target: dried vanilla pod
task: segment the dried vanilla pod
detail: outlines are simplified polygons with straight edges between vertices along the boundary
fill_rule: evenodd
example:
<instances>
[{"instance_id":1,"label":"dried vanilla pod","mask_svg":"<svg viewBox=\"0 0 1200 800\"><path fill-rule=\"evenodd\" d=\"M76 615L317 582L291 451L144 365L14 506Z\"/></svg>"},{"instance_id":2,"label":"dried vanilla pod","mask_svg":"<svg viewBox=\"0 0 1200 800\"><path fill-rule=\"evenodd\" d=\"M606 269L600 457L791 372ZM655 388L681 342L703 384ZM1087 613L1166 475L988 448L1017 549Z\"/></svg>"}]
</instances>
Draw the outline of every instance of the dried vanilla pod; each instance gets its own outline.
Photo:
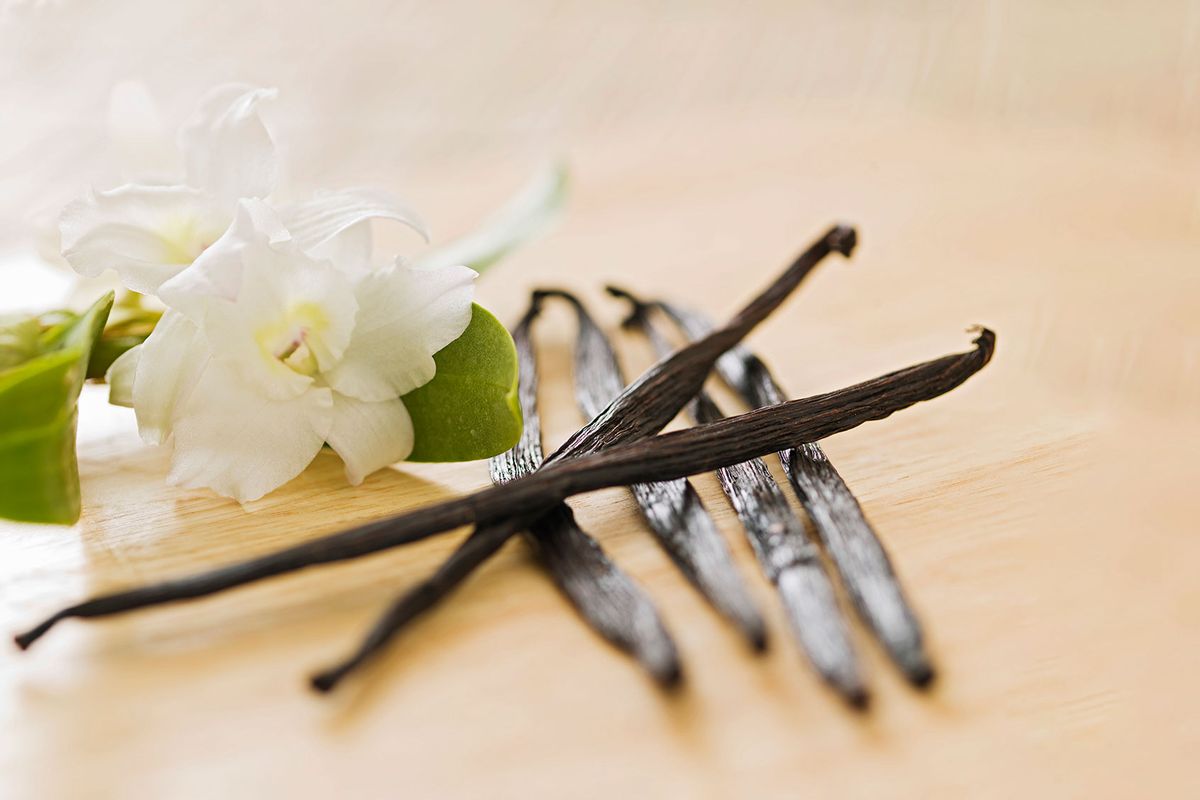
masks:
<instances>
[{"instance_id":1,"label":"dried vanilla pod","mask_svg":"<svg viewBox=\"0 0 1200 800\"><path fill-rule=\"evenodd\" d=\"M683 574L710 604L736 627L755 649L764 650L767 636L765 622L752 600L719 530L692 484L686 478L670 481L635 484L629 487L652 533ZM558 297L567 301L574 309L578 323L575 353L574 381L577 401L583 414L590 418L602 412L624 389L625 382L612 344L579 299L570 293L555 289L534 292L538 297Z\"/></svg>"},{"instance_id":2,"label":"dried vanilla pod","mask_svg":"<svg viewBox=\"0 0 1200 800\"><path fill-rule=\"evenodd\" d=\"M788 499L760 458L716 470L717 478L741 522L766 577L773 583L778 591L793 632L819 675L853 706L865 709L869 696L844 616L816 545L789 504ZM628 291L610 286L608 292L631 303L634 308L624 324L643 333L661 358L674 348L650 316L655 304L642 302ZM724 416L706 390L701 390L687 408L690 416L697 425L715 421Z\"/></svg>"},{"instance_id":3,"label":"dried vanilla pod","mask_svg":"<svg viewBox=\"0 0 1200 800\"><path fill-rule=\"evenodd\" d=\"M925 648L922 627L905 594L884 547L848 486L828 459L820 445L812 441L779 451L779 457L786 473L833 562L858 613L911 683L919 687L932 683L935 673ZM740 344L723 354L716 364L716 373L753 408L768 407L783 401L787 397L762 360ZM691 340L703 339L713 327L702 315L668 302L660 302L660 307L678 323Z\"/></svg>"}]
</instances>

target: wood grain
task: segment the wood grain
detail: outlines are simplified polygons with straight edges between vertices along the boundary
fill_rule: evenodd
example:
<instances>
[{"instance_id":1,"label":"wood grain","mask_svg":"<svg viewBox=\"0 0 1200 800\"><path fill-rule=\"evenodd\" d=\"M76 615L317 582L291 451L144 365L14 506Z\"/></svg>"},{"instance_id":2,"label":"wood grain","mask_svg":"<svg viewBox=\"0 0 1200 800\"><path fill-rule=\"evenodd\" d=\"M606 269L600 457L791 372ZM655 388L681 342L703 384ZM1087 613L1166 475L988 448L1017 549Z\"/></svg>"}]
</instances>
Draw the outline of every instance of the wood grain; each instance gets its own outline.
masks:
<instances>
[{"instance_id":1,"label":"wood grain","mask_svg":"<svg viewBox=\"0 0 1200 800\"><path fill-rule=\"evenodd\" d=\"M515 542L342 696L317 700L303 685L308 672L349 648L393 595L430 571L463 534L182 606L97 624L66 623L28 655L0 648L0 797L796 797L1180 797L1196 793L1200 664L1196 458L1200 450L1200 91L1200 7L1195 2L906 4L706 3L327 4L12 3L0 20L0 250L22 248L30 221L105 174L104 110L113 81L143 77L175 120L207 85L235 77L281 87L275 127L287 135L291 191L369 183L395 189L423 211L440 239L466 229L544 157L566 151L575 175L565 224L480 280L480 300L511 322L536 284L576 289L614 330L623 309L600 292L606 280L726 316L828 222L847 219L863 234L854 262L824 269L750 340L793 393L819 392L962 346L966 326L983 322L999 332L1000 349L987 371L946 398L823 442L883 537L927 627L941 679L932 696L913 693L858 630L876 701L866 720L847 712L808 669L714 479L695 481L768 615L776 646L758 659L703 605L648 536L624 490L572 500L582 525L655 597L686 661L688 689L671 697L581 625L521 544ZM324 456L292 485L248 507L163 484L169 454L140 444L131 417L90 387L83 400L81 443L85 518L72 529L0 524L0 629L10 632L90 593L213 566L486 485L486 465L403 466L346 488L336 459ZM568 376L573 318L558 308L541 324L544 424L550 449L578 425ZM34 303L52 281L0 262L0 303ZM616 333L631 376L652 359L640 340ZM414 252L412 236L381 227L380 246Z\"/></svg>"}]
</instances>

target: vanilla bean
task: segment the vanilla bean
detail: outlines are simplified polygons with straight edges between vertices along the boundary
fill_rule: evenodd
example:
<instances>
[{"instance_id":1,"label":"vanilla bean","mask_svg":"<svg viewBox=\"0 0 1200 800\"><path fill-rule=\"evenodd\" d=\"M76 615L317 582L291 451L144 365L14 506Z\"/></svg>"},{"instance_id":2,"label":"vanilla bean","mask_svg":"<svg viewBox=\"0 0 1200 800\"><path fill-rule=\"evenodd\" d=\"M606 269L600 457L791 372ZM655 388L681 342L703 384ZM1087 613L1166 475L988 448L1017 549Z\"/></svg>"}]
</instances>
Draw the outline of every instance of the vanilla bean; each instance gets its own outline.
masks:
<instances>
[{"instance_id":1,"label":"vanilla bean","mask_svg":"<svg viewBox=\"0 0 1200 800\"><path fill-rule=\"evenodd\" d=\"M766 577L776 586L795 636L819 675L855 707L865 708L869 698L845 620L837 602L835 590L821 560L816 543L810 539L801 520L795 515L784 493L760 458L716 470L719 482L739 518ZM609 285L609 294L627 300L633 307L623 326L638 329L649 341L660 358L675 349L649 316L652 307L627 291ZM688 405L688 414L697 425L713 422L725 416L707 392L702 389Z\"/></svg>"},{"instance_id":2,"label":"vanilla bean","mask_svg":"<svg viewBox=\"0 0 1200 800\"><path fill-rule=\"evenodd\" d=\"M717 611L734 624L755 649L762 650L766 645L766 626L738 572L725 542L695 489L686 478L671 481L635 484L629 487L652 533L686 578ZM601 413L625 389L625 381L612 344L576 295L559 289L535 290L535 297L558 297L568 302L575 311L578 327L574 357L574 379L576 398L582 412L589 419Z\"/></svg>"},{"instance_id":3,"label":"vanilla bean","mask_svg":"<svg viewBox=\"0 0 1200 800\"><path fill-rule=\"evenodd\" d=\"M669 687L678 684L683 675L677 649L652 600L628 575L611 561L597 542L579 527L569 506L561 502L557 507L534 523L530 530L538 554L559 587L593 629L620 649L631 654L661 685ZM492 482L501 485L527 476L540 468L543 461L541 423L537 400L537 375L536 362L526 322L523 330L513 331L520 359L520 403L525 423L521 442L513 449L491 461ZM529 319L538 313L541 304L535 298Z\"/></svg>"},{"instance_id":4,"label":"vanilla bean","mask_svg":"<svg viewBox=\"0 0 1200 800\"><path fill-rule=\"evenodd\" d=\"M638 482L668 480L728 466L853 428L954 389L987 364L994 350L995 336L990 330L980 329L973 349L889 373L844 389L756 410L687 430L672 432L544 467L528 477L293 546L277 552L194 575L103 596L61 610L14 640L26 648L63 618L99 617L153 605L184 601L314 565L350 559L414 541L466 524L481 525L520 514L543 513L571 495Z\"/></svg>"},{"instance_id":5,"label":"vanilla bean","mask_svg":"<svg viewBox=\"0 0 1200 800\"><path fill-rule=\"evenodd\" d=\"M899 582L882 542L865 517L859 503L818 443L812 442L795 445L778 453L785 471L839 573L856 610L884 646L889 655L914 685L925 686L933 680L934 671L925 648L922 628ZM730 349L717 360L716 371L725 383L741 395L752 408L776 405L787 397L762 360L740 344ZM714 327L702 315L667 302L658 303L662 310L676 320L691 340L703 340Z\"/></svg>"},{"instance_id":6,"label":"vanilla bean","mask_svg":"<svg viewBox=\"0 0 1200 800\"><path fill-rule=\"evenodd\" d=\"M564 503L528 526L539 556L556 583L593 629L619 648L632 654L661 685L676 685L682 675L676 648L649 597L606 556L598 544L576 524L572 511ZM478 528L439 568L436 573L397 599L374 625L356 651L344 661L314 676L311 683L319 691L327 692L386 646L412 620L438 602L497 551L510 536L530 522L529 517L514 517ZM537 401L537 367L529 330L541 307L537 299L512 331L519 367L518 396L525 427L515 447L489 460L493 483L500 485L534 472L543 460L540 418Z\"/></svg>"}]
</instances>

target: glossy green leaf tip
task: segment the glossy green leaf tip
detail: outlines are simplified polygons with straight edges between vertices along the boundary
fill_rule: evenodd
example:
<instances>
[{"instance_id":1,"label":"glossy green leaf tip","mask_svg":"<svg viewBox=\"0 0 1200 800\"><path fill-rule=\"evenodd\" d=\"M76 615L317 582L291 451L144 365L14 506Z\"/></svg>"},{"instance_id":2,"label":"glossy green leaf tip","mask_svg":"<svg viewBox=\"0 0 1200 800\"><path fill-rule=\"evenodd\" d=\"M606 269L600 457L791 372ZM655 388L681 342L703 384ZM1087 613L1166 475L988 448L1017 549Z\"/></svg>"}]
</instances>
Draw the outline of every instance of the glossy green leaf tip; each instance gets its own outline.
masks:
<instances>
[{"instance_id":1,"label":"glossy green leaf tip","mask_svg":"<svg viewBox=\"0 0 1200 800\"><path fill-rule=\"evenodd\" d=\"M522 432L522 419L517 397L518 365L516 349L506 328L486 309L474 303L471 322L462 336L434 355L437 371L432 381L402 397L414 424L415 438L414 450L407 460L417 462L446 462L480 460L504 452L516 444Z\"/></svg>"}]
</instances>

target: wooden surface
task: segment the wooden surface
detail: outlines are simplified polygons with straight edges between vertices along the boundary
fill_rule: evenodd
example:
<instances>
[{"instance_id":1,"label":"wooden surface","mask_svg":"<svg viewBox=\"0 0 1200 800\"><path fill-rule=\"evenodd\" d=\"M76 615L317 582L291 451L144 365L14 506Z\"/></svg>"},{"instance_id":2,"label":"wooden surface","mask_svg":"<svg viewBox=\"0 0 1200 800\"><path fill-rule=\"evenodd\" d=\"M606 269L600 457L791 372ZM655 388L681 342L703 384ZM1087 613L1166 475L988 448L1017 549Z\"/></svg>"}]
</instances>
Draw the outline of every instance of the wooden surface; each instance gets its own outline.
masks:
<instances>
[{"instance_id":1,"label":"wooden surface","mask_svg":"<svg viewBox=\"0 0 1200 800\"><path fill-rule=\"evenodd\" d=\"M966 345L966 326L984 322L999 332L998 356L983 374L949 396L827 441L827 448L881 532L928 628L942 679L928 696L907 689L860 629L859 642L877 696L870 716L852 715L810 675L713 479L697 481L770 619L774 648L757 658L699 600L648 537L623 491L607 491L573 502L583 523L656 598L687 662L687 690L668 697L579 622L517 542L343 693L321 700L304 689L306 674L347 650L392 595L428 572L463 534L120 621L64 624L28 655L0 647L0 792L4 798L412 797L1195 797L1200 665L1196 461L1200 448L1200 10L1195 3L780 4L342 4L74 3L10 3L0 21L0 246L11 254L0 274L4 306L32 303L45 285L18 257L30 220L105 171L104 108L114 80L143 78L176 120L207 85L235 77L282 87L275 128L286 133L295 190L371 182L405 194L443 238L465 229L548 154L567 152L575 178L565 224L480 280L480 300L511 321L533 285L556 283L583 291L610 326L620 312L597 289L607 279L727 315L830 220L857 223L863 242L854 262L829 264L752 339L793 394L817 392ZM484 464L399 468L348 489L335 458L324 456L297 481L250 507L163 485L168 455L138 442L131 417L92 387L84 395L80 440L85 516L73 529L0 524L0 629L9 633L82 596L224 563L484 485ZM570 316L557 310L540 329L549 446L579 424L569 392ZM623 339L630 372L650 362L640 343ZM411 251L415 240L389 228L383 245Z\"/></svg>"}]
</instances>

